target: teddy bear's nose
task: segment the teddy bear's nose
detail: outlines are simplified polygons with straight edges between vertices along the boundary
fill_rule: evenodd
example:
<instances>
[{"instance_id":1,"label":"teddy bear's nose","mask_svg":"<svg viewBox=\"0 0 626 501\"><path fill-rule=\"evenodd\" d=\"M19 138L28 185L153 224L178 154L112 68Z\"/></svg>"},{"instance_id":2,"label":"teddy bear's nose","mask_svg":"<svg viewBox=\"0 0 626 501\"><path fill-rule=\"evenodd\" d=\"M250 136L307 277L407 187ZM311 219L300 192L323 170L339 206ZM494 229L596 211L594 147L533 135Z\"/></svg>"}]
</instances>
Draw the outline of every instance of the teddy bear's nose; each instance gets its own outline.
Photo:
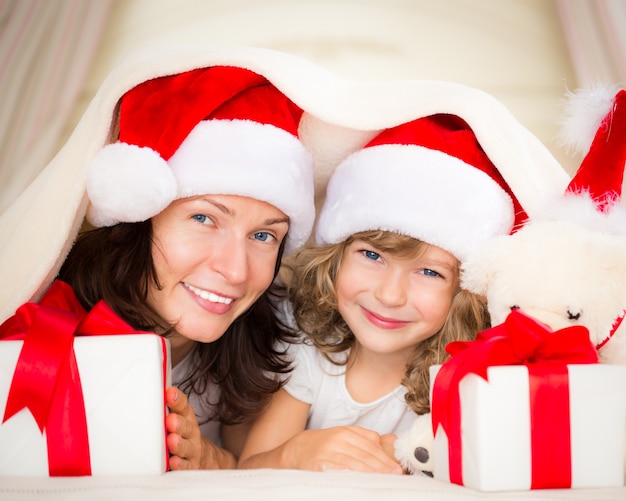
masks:
<instances>
[{"instance_id":1,"label":"teddy bear's nose","mask_svg":"<svg viewBox=\"0 0 626 501\"><path fill-rule=\"evenodd\" d=\"M573 313L569 310L567 312L569 321L570 320L578 320L580 317L581 316L581 312Z\"/></svg>"}]
</instances>

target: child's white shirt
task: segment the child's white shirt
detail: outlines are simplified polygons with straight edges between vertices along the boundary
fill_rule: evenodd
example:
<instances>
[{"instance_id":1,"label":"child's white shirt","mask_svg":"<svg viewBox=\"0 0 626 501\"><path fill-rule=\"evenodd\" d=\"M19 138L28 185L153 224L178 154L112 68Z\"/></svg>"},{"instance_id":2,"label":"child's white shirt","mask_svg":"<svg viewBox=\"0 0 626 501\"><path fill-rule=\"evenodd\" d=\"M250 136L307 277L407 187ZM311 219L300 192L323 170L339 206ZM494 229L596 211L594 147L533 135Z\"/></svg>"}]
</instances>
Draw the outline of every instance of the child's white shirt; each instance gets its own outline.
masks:
<instances>
[{"instance_id":1,"label":"child's white shirt","mask_svg":"<svg viewBox=\"0 0 626 501\"><path fill-rule=\"evenodd\" d=\"M372 402L362 403L354 400L347 389L345 375L346 366L335 365L324 357L322 353L312 345L302 343L290 345L288 349L290 358L293 362L293 368L284 387L292 397L311 405L306 429L321 429L336 426L358 426L375 431L381 434L392 433L396 434L409 428L415 420L415 413L408 408L404 399L406 388L400 385L392 391Z\"/></svg>"}]
</instances>

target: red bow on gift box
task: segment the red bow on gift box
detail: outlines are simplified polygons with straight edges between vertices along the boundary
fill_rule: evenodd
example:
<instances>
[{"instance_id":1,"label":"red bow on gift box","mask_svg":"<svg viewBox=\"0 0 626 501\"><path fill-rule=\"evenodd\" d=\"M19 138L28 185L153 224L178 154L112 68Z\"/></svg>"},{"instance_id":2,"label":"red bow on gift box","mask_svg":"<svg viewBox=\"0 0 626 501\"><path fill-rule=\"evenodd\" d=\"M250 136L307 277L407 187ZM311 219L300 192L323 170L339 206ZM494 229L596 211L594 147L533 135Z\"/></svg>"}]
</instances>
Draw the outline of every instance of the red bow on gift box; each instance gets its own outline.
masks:
<instances>
[{"instance_id":1,"label":"red bow on gift box","mask_svg":"<svg viewBox=\"0 0 626 501\"><path fill-rule=\"evenodd\" d=\"M24 340L22 346L7 399L3 423L23 409L29 409L42 432L46 430L49 470L50 476L64 476L91 475L91 469L87 425L81 383L73 347L74 336L139 333L117 316L105 302L99 301L88 314L77 299L72 288L67 283L56 280L39 303L26 303L19 307L15 315L0 325L0 340Z\"/></svg>"},{"instance_id":2,"label":"red bow on gift box","mask_svg":"<svg viewBox=\"0 0 626 501\"><path fill-rule=\"evenodd\" d=\"M569 424L569 388L567 364L585 364L598 362L598 354L589 337L589 330L582 326L574 326L555 331L514 309L503 324L479 333L475 341L450 343L445 348L453 357L442 365L435 379L432 397L432 422L434 434L441 425L448 439L449 473L451 483L463 485L462 462L461 417L459 383L466 374L474 373L488 381L487 370L488 366L515 365L528 365L530 381L532 476L531 485L533 489L548 487L571 487L571 448ZM557 428L551 425L560 422ZM549 384L544 383L549 377Z\"/></svg>"}]
</instances>

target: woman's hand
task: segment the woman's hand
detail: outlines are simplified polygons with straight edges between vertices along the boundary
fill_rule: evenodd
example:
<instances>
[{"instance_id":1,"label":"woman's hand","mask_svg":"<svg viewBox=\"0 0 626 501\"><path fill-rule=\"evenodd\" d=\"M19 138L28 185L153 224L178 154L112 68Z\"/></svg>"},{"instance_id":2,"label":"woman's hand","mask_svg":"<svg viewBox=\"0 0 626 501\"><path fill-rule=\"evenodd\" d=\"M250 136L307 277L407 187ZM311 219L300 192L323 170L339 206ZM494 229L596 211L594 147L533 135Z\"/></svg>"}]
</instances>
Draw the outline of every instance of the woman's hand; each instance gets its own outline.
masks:
<instances>
[{"instance_id":1,"label":"woman's hand","mask_svg":"<svg viewBox=\"0 0 626 501\"><path fill-rule=\"evenodd\" d=\"M170 414L166 418L167 444L170 455L170 469L175 470L204 469L231 469L236 467L236 461L233 455L201 436L195 413L185 394L173 386L166 391L166 402L170 410Z\"/></svg>"}]
</instances>

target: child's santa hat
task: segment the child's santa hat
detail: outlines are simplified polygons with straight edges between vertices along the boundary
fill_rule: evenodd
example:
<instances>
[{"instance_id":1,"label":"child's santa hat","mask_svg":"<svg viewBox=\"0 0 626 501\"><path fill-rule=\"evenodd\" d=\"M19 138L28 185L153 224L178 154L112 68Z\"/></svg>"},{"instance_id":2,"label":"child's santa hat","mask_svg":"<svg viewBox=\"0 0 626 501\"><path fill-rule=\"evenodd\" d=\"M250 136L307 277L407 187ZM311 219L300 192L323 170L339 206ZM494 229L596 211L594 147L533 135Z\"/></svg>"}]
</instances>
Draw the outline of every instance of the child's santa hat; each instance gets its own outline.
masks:
<instances>
[{"instance_id":1,"label":"child's santa hat","mask_svg":"<svg viewBox=\"0 0 626 501\"><path fill-rule=\"evenodd\" d=\"M341 242L354 233L369 230L386 230L405 234L447 250L462 261L481 243L493 236L510 233L515 226L523 223L527 216L500 173L482 149L469 125L458 116L447 114L439 114L420 118L384 131L362 149L347 157L338 167L328 184L326 199L319 218L316 236L318 243L332 244Z\"/></svg>"},{"instance_id":2,"label":"child's santa hat","mask_svg":"<svg viewBox=\"0 0 626 501\"><path fill-rule=\"evenodd\" d=\"M241 195L267 202L281 210L289 217L290 226L285 248L286 255L308 240L315 216L313 185L313 157L298 138L298 127L303 111L260 75L246 69L223 66L216 66L158 78L142 83L125 94L120 102L118 142L106 146L96 155L88 171L87 190L90 201L87 218L96 227L109 226L122 222L140 222L158 214L174 200L201 194Z\"/></svg>"}]
</instances>

